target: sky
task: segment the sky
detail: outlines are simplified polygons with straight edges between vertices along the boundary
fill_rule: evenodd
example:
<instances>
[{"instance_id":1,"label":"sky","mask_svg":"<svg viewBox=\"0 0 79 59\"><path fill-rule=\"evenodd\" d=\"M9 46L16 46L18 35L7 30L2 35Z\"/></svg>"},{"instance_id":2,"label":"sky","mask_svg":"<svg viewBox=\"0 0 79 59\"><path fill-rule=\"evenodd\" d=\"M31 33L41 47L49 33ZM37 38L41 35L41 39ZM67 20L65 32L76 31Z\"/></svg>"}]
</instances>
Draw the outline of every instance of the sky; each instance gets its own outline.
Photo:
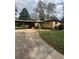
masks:
<instances>
[{"instance_id":1,"label":"sky","mask_svg":"<svg viewBox=\"0 0 79 59\"><path fill-rule=\"evenodd\" d=\"M23 8L26 8L29 12L31 14L35 8L39 0L15 0L15 4L18 10L18 15L16 17L20 16L19 15L19 14ZM57 5L57 16L58 18L62 18L63 14L62 7L64 6L60 5ZM63 0L40 0L46 3L47 5L49 2L53 2L57 4L58 3L63 3L65 1Z\"/></svg>"}]
</instances>

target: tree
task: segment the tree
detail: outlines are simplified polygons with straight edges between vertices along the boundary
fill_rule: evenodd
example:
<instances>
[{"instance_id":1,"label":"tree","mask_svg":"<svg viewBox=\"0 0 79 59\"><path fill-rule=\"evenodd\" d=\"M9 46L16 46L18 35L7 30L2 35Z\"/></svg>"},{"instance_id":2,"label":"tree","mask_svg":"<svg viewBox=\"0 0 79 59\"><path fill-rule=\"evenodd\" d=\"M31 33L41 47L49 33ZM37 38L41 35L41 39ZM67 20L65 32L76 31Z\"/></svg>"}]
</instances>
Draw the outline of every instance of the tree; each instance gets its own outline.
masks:
<instances>
[{"instance_id":1,"label":"tree","mask_svg":"<svg viewBox=\"0 0 79 59\"><path fill-rule=\"evenodd\" d=\"M41 1L39 1L37 6L36 9L35 9L38 14L40 20L44 20L45 18L45 12L44 14L45 4Z\"/></svg>"},{"instance_id":2,"label":"tree","mask_svg":"<svg viewBox=\"0 0 79 59\"><path fill-rule=\"evenodd\" d=\"M60 20L64 21L64 15L63 18Z\"/></svg>"},{"instance_id":3,"label":"tree","mask_svg":"<svg viewBox=\"0 0 79 59\"><path fill-rule=\"evenodd\" d=\"M16 5L15 6L15 15L17 15L17 10L18 12Z\"/></svg>"},{"instance_id":4,"label":"tree","mask_svg":"<svg viewBox=\"0 0 79 59\"><path fill-rule=\"evenodd\" d=\"M47 14L47 18L50 18L50 14L54 14L55 13L56 5L53 3L49 3L47 6L46 10Z\"/></svg>"},{"instance_id":5,"label":"tree","mask_svg":"<svg viewBox=\"0 0 79 59\"><path fill-rule=\"evenodd\" d=\"M21 20L25 20L30 19L30 16L26 8L23 8L23 9L20 13L19 19Z\"/></svg>"}]
</instances>

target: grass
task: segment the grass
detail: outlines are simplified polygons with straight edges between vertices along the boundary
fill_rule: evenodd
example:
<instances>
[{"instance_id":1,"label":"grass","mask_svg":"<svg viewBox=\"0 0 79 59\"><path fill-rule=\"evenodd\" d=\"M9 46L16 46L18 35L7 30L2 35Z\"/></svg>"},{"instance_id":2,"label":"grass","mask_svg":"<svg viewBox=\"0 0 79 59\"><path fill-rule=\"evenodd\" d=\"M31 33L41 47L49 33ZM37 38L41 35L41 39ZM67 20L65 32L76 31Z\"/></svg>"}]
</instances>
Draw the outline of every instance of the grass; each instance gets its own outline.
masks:
<instances>
[{"instance_id":1,"label":"grass","mask_svg":"<svg viewBox=\"0 0 79 59\"><path fill-rule=\"evenodd\" d=\"M53 47L58 51L63 54L64 54L64 30L46 30L48 31L42 30L38 30L40 35L44 40L45 41L51 46Z\"/></svg>"}]
</instances>

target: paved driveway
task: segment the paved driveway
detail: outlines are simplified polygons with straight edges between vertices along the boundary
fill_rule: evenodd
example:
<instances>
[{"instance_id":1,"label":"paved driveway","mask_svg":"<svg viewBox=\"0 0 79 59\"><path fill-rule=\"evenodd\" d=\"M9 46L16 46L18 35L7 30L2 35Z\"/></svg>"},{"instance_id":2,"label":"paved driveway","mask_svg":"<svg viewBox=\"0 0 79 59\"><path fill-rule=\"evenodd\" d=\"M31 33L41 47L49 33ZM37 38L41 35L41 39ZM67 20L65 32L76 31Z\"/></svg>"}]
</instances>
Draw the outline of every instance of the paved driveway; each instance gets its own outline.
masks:
<instances>
[{"instance_id":1,"label":"paved driveway","mask_svg":"<svg viewBox=\"0 0 79 59\"><path fill-rule=\"evenodd\" d=\"M24 30L16 30L15 39L15 59L64 59L64 56L62 55L54 49L51 47L45 42L41 39L37 31L33 29L26 29Z\"/></svg>"}]
</instances>

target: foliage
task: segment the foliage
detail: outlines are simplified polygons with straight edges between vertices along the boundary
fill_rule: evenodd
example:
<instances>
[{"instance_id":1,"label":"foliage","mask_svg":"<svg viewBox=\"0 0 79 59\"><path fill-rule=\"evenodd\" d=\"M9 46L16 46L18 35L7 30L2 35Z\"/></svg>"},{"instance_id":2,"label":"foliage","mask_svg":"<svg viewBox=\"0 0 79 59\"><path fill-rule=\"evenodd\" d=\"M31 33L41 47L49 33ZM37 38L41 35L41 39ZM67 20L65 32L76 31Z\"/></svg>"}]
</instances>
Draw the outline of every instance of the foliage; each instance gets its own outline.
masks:
<instances>
[{"instance_id":1,"label":"foliage","mask_svg":"<svg viewBox=\"0 0 79 59\"><path fill-rule=\"evenodd\" d=\"M30 19L30 16L26 8L23 8L23 9L20 13L19 19L21 20L25 20Z\"/></svg>"},{"instance_id":2,"label":"foliage","mask_svg":"<svg viewBox=\"0 0 79 59\"><path fill-rule=\"evenodd\" d=\"M59 30L63 30L64 28L64 23L61 23L58 27Z\"/></svg>"},{"instance_id":3,"label":"foliage","mask_svg":"<svg viewBox=\"0 0 79 59\"><path fill-rule=\"evenodd\" d=\"M15 22L15 26L18 27L20 27L22 24L23 23Z\"/></svg>"},{"instance_id":4,"label":"foliage","mask_svg":"<svg viewBox=\"0 0 79 59\"><path fill-rule=\"evenodd\" d=\"M53 3L49 3L47 6L46 10L47 14L47 18L50 18L50 14L54 14L55 13L56 5Z\"/></svg>"},{"instance_id":5,"label":"foliage","mask_svg":"<svg viewBox=\"0 0 79 59\"><path fill-rule=\"evenodd\" d=\"M28 25L23 25L22 23L16 22L15 23L15 29L26 29L30 26Z\"/></svg>"},{"instance_id":6,"label":"foliage","mask_svg":"<svg viewBox=\"0 0 79 59\"><path fill-rule=\"evenodd\" d=\"M40 1L39 1L37 5L36 9L35 9L39 16L39 19L42 20L50 18L51 13L53 17L54 16L56 15L54 15L56 12L56 4L52 3L48 3L47 6L44 2Z\"/></svg>"},{"instance_id":7,"label":"foliage","mask_svg":"<svg viewBox=\"0 0 79 59\"><path fill-rule=\"evenodd\" d=\"M17 10L18 12L16 5L15 7L15 15L17 15Z\"/></svg>"},{"instance_id":8,"label":"foliage","mask_svg":"<svg viewBox=\"0 0 79 59\"><path fill-rule=\"evenodd\" d=\"M41 24L39 22L35 28L40 29L42 28Z\"/></svg>"},{"instance_id":9,"label":"foliage","mask_svg":"<svg viewBox=\"0 0 79 59\"><path fill-rule=\"evenodd\" d=\"M46 19L45 18L45 13L44 12L45 4L41 1L39 1L37 6L35 10L36 10L36 11L39 15L39 19L42 20Z\"/></svg>"},{"instance_id":10,"label":"foliage","mask_svg":"<svg viewBox=\"0 0 79 59\"><path fill-rule=\"evenodd\" d=\"M64 15L63 18L60 20L64 21Z\"/></svg>"}]
</instances>

